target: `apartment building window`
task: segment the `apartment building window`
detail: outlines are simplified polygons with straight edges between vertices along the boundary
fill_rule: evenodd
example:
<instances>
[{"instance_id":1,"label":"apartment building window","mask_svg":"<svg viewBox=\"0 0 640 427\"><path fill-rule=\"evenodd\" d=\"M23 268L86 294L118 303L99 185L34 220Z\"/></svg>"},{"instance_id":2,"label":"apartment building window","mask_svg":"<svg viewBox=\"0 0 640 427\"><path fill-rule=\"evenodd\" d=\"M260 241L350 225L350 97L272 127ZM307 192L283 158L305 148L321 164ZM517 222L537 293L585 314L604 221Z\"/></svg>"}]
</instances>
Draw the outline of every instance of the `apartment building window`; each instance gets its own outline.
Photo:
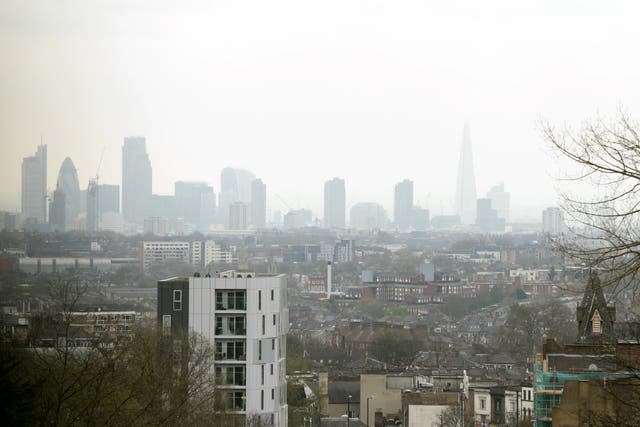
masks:
<instances>
[{"instance_id":1,"label":"apartment building window","mask_svg":"<svg viewBox=\"0 0 640 427\"><path fill-rule=\"evenodd\" d=\"M181 311L182 307L182 290L174 290L173 293L173 310L176 311Z\"/></svg>"},{"instance_id":2,"label":"apartment building window","mask_svg":"<svg viewBox=\"0 0 640 427\"><path fill-rule=\"evenodd\" d=\"M262 315L262 335L265 335L266 333L266 324L265 315Z\"/></svg>"},{"instance_id":3,"label":"apartment building window","mask_svg":"<svg viewBox=\"0 0 640 427\"><path fill-rule=\"evenodd\" d=\"M274 373L274 368L273 364L270 364L270 374L273 375Z\"/></svg>"},{"instance_id":4,"label":"apartment building window","mask_svg":"<svg viewBox=\"0 0 640 427\"><path fill-rule=\"evenodd\" d=\"M264 390L261 390L261 410L264 410Z\"/></svg>"},{"instance_id":5,"label":"apartment building window","mask_svg":"<svg viewBox=\"0 0 640 427\"><path fill-rule=\"evenodd\" d=\"M275 398L275 390L273 387L271 390L271 399L274 400Z\"/></svg>"},{"instance_id":6,"label":"apartment building window","mask_svg":"<svg viewBox=\"0 0 640 427\"><path fill-rule=\"evenodd\" d=\"M258 310L261 310L262 305L261 300L262 302L262 297L261 299L262 293L260 289L258 292Z\"/></svg>"},{"instance_id":7,"label":"apartment building window","mask_svg":"<svg viewBox=\"0 0 640 427\"><path fill-rule=\"evenodd\" d=\"M272 318L273 322L274 327L276 324L276 314L273 314Z\"/></svg>"},{"instance_id":8,"label":"apartment building window","mask_svg":"<svg viewBox=\"0 0 640 427\"><path fill-rule=\"evenodd\" d=\"M264 385L264 380L265 372L264 365L261 365L261 385Z\"/></svg>"},{"instance_id":9,"label":"apartment building window","mask_svg":"<svg viewBox=\"0 0 640 427\"><path fill-rule=\"evenodd\" d=\"M258 360L262 360L262 341L260 340L258 340Z\"/></svg>"},{"instance_id":10,"label":"apartment building window","mask_svg":"<svg viewBox=\"0 0 640 427\"><path fill-rule=\"evenodd\" d=\"M272 338L272 350L275 350L275 338Z\"/></svg>"},{"instance_id":11,"label":"apartment building window","mask_svg":"<svg viewBox=\"0 0 640 427\"><path fill-rule=\"evenodd\" d=\"M163 315L162 318L162 325L163 335L165 336L169 336L171 332L171 315Z\"/></svg>"},{"instance_id":12,"label":"apartment building window","mask_svg":"<svg viewBox=\"0 0 640 427\"><path fill-rule=\"evenodd\" d=\"M273 288L270 292L271 297L271 301L274 301L274 292Z\"/></svg>"}]
</instances>

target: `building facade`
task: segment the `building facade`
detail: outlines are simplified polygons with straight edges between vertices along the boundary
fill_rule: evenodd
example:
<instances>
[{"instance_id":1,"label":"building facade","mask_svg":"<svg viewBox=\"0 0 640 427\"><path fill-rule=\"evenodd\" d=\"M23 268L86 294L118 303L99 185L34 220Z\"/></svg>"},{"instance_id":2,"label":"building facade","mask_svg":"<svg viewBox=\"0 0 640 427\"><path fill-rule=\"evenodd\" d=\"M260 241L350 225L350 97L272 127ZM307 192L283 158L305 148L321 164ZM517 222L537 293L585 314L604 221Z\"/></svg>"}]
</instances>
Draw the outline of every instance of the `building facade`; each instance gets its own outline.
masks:
<instances>
[{"instance_id":1,"label":"building facade","mask_svg":"<svg viewBox=\"0 0 640 427\"><path fill-rule=\"evenodd\" d=\"M21 198L21 211L25 220L43 224L47 222L47 154L47 145L39 145L35 155L23 158L22 167Z\"/></svg>"},{"instance_id":2,"label":"building facade","mask_svg":"<svg viewBox=\"0 0 640 427\"><path fill-rule=\"evenodd\" d=\"M71 229L77 217L81 210L81 199L79 183L75 166L70 158L66 157L62 164L57 179L56 190L60 191L64 194L65 206L65 229Z\"/></svg>"},{"instance_id":3,"label":"building facade","mask_svg":"<svg viewBox=\"0 0 640 427\"><path fill-rule=\"evenodd\" d=\"M264 228L266 223L266 186L261 179L252 180L251 191L251 224L256 228Z\"/></svg>"},{"instance_id":4,"label":"building facade","mask_svg":"<svg viewBox=\"0 0 640 427\"><path fill-rule=\"evenodd\" d=\"M326 228L345 228L345 223L346 207L345 184L344 180L336 177L324 183L324 224Z\"/></svg>"},{"instance_id":5,"label":"building facade","mask_svg":"<svg viewBox=\"0 0 640 427\"><path fill-rule=\"evenodd\" d=\"M152 167L146 149L146 141L144 137L128 137L124 139L124 144L122 150L122 206L124 219L133 223L141 224L146 217L150 215L150 208L152 192Z\"/></svg>"},{"instance_id":6,"label":"building facade","mask_svg":"<svg viewBox=\"0 0 640 427\"><path fill-rule=\"evenodd\" d=\"M562 233L565 227L564 222L564 217L563 213L561 209L557 207L548 207L543 211L542 216L542 229L543 233L547 233L552 235L556 235Z\"/></svg>"},{"instance_id":7,"label":"building facade","mask_svg":"<svg viewBox=\"0 0 640 427\"><path fill-rule=\"evenodd\" d=\"M402 230L408 229L411 225L413 202L413 181L406 179L395 185L394 194L394 222L397 227Z\"/></svg>"},{"instance_id":8,"label":"building facade","mask_svg":"<svg viewBox=\"0 0 640 427\"><path fill-rule=\"evenodd\" d=\"M215 349L214 371L216 375L216 385L222 396L221 411L241 415L256 425L287 426L286 359L286 335L289 323L288 316L285 276L258 276L250 272L225 271L212 277L173 278L158 282L158 321L165 334L175 335L190 331L198 333L212 344Z\"/></svg>"}]
</instances>

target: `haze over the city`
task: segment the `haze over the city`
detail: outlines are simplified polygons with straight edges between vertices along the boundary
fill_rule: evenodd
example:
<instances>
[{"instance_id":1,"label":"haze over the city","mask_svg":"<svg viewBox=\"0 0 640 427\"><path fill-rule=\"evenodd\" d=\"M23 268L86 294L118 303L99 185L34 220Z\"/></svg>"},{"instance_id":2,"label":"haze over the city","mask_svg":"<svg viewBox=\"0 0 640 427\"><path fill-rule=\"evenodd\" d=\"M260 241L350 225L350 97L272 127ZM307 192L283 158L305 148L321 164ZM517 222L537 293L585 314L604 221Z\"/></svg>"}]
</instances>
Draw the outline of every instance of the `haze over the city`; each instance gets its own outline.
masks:
<instances>
[{"instance_id":1,"label":"haze over the city","mask_svg":"<svg viewBox=\"0 0 640 427\"><path fill-rule=\"evenodd\" d=\"M101 182L120 184L123 137L144 134L153 168L153 193L172 194L175 180L204 180L220 191L220 170L228 165L251 170L268 185L270 209L283 209L275 193L292 207L310 208L321 217L323 182L335 176L345 178L347 206L364 201L379 201L392 212L394 184L407 177L415 182L415 202L437 213L451 211L464 121L470 122L478 197L500 181L511 194L514 216L539 218L539 209L527 216L526 207L556 204L552 178L554 165L536 123L542 117L554 123L576 126L599 113L612 114L622 104L631 114L640 111L640 83L637 78L636 41L640 39L635 13L617 9L622 2L507 2L450 1L446 7L407 1L339 1L97 2L25 2L9 0L0 5L0 208L19 209L20 159L33 153L41 141L48 145L48 183L52 190L61 163L67 155L74 160L82 188L96 173L103 146L105 155L99 172Z\"/></svg>"}]
</instances>

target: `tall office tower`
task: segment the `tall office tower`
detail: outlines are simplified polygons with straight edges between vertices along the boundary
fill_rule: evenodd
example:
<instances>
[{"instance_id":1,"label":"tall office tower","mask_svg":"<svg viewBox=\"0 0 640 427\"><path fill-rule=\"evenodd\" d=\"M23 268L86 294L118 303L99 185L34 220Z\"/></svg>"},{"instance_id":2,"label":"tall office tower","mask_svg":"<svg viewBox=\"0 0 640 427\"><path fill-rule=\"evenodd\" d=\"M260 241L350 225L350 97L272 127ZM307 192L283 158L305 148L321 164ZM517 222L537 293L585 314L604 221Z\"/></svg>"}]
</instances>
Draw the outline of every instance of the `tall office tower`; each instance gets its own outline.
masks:
<instances>
[{"instance_id":1,"label":"tall office tower","mask_svg":"<svg viewBox=\"0 0 640 427\"><path fill-rule=\"evenodd\" d=\"M93 180L89 182L87 193L87 214L86 218L87 226L87 230L91 232L99 231L101 227L102 216L109 213L118 213L120 210L120 189L118 185L97 184Z\"/></svg>"},{"instance_id":2,"label":"tall office tower","mask_svg":"<svg viewBox=\"0 0 640 427\"><path fill-rule=\"evenodd\" d=\"M50 203L49 214L49 219L50 229L53 231L65 231L66 227L65 214L66 203L65 201L66 197L64 192L58 189L53 192L53 197Z\"/></svg>"},{"instance_id":3,"label":"tall office tower","mask_svg":"<svg viewBox=\"0 0 640 427\"><path fill-rule=\"evenodd\" d=\"M179 181L175 183L175 201L177 212L177 216L183 218L188 222L194 225L201 231L206 231L213 221L215 206L215 199L213 187L204 182L193 182Z\"/></svg>"},{"instance_id":4,"label":"tall office tower","mask_svg":"<svg viewBox=\"0 0 640 427\"><path fill-rule=\"evenodd\" d=\"M144 137L128 137L124 139L124 144L122 150L122 203L124 220L135 223L142 224L144 219L151 214L150 210L152 190L152 167L146 149L146 141Z\"/></svg>"},{"instance_id":5,"label":"tall office tower","mask_svg":"<svg viewBox=\"0 0 640 427\"><path fill-rule=\"evenodd\" d=\"M510 218L509 219L510 199L510 193L504 191L504 184L500 182L500 184L493 186L487 194L487 198L491 200L491 207L497 211L498 218L503 218L507 224Z\"/></svg>"},{"instance_id":6,"label":"tall office tower","mask_svg":"<svg viewBox=\"0 0 640 427\"><path fill-rule=\"evenodd\" d=\"M231 230L245 230L247 227L247 212L248 208L247 204L240 202L235 202L229 206L229 219L228 228Z\"/></svg>"},{"instance_id":7,"label":"tall office tower","mask_svg":"<svg viewBox=\"0 0 640 427\"><path fill-rule=\"evenodd\" d=\"M345 181L342 179L336 177L331 180L325 182L324 189L324 224L326 228L344 228L345 226L346 205L345 192Z\"/></svg>"},{"instance_id":8,"label":"tall office tower","mask_svg":"<svg viewBox=\"0 0 640 427\"><path fill-rule=\"evenodd\" d=\"M158 282L158 325L166 336L182 337L188 331L195 332L210 342L215 349L214 371L218 381L217 386L228 413L245 419L234 425L267 425L275 427L287 427L286 358L286 336L289 326L285 275L257 275L247 272L226 271L207 277L172 278ZM203 301L215 301L215 304L203 304Z\"/></svg>"},{"instance_id":9,"label":"tall office tower","mask_svg":"<svg viewBox=\"0 0 640 427\"><path fill-rule=\"evenodd\" d=\"M76 169L72 160L66 156L60 168L57 180L56 189L64 193L65 205L65 229L70 229L81 210L82 203L81 200L81 193Z\"/></svg>"},{"instance_id":10,"label":"tall office tower","mask_svg":"<svg viewBox=\"0 0 640 427\"><path fill-rule=\"evenodd\" d=\"M381 229L387 226L387 214L381 204L375 203L358 203L353 205L350 211L350 226L357 229L368 230Z\"/></svg>"},{"instance_id":11,"label":"tall office tower","mask_svg":"<svg viewBox=\"0 0 640 427\"><path fill-rule=\"evenodd\" d=\"M251 185L256 176L251 172L246 170L226 167L221 172L221 181L218 207L219 217L219 222L223 224L228 224L228 218L229 208L232 203L239 202L250 204L251 200Z\"/></svg>"},{"instance_id":12,"label":"tall office tower","mask_svg":"<svg viewBox=\"0 0 640 427\"><path fill-rule=\"evenodd\" d=\"M408 229L411 225L411 221L413 205L413 181L406 179L395 185L394 198L394 222L397 227L402 230Z\"/></svg>"},{"instance_id":13,"label":"tall office tower","mask_svg":"<svg viewBox=\"0 0 640 427\"><path fill-rule=\"evenodd\" d=\"M465 122L463 133L463 137L459 162L456 192L455 199L455 206L456 214L461 218L461 223L466 225L473 224L476 218L476 206L477 200L474 170L469 125Z\"/></svg>"},{"instance_id":14,"label":"tall office tower","mask_svg":"<svg viewBox=\"0 0 640 427\"><path fill-rule=\"evenodd\" d=\"M39 145L35 155L23 158L22 166L21 211L25 219L39 223L47 223L47 217L46 199L47 195L47 145Z\"/></svg>"},{"instance_id":15,"label":"tall office tower","mask_svg":"<svg viewBox=\"0 0 640 427\"><path fill-rule=\"evenodd\" d=\"M252 180L251 193L251 224L256 228L264 228L266 223L266 186L261 179Z\"/></svg>"},{"instance_id":16,"label":"tall office tower","mask_svg":"<svg viewBox=\"0 0 640 427\"><path fill-rule=\"evenodd\" d=\"M564 217L563 213L561 209L557 207L549 207L544 209L542 213L542 231L549 234L554 235L560 234L565 230Z\"/></svg>"}]
</instances>

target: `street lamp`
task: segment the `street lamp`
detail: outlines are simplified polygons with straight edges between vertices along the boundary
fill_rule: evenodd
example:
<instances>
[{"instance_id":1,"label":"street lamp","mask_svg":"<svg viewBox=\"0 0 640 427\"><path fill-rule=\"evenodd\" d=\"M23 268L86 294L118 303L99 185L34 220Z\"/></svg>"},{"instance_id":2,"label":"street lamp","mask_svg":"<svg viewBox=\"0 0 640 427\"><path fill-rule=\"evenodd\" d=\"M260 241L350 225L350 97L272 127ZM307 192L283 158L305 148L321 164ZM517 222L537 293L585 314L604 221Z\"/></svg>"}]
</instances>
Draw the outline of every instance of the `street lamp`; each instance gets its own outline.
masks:
<instances>
[{"instance_id":1,"label":"street lamp","mask_svg":"<svg viewBox=\"0 0 640 427\"><path fill-rule=\"evenodd\" d=\"M348 395L347 398L348 403L347 414L347 427L349 426L350 422L350 400L352 397L352 395Z\"/></svg>"},{"instance_id":2,"label":"street lamp","mask_svg":"<svg viewBox=\"0 0 640 427\"><path fill-rule=\"evenodd\" d=\"M367 402L367 423L366 421L367 427L369 427L369 402L370 400L375 398L375 395L373 395L366 398Z\"/></svg>"}]
</instances>

